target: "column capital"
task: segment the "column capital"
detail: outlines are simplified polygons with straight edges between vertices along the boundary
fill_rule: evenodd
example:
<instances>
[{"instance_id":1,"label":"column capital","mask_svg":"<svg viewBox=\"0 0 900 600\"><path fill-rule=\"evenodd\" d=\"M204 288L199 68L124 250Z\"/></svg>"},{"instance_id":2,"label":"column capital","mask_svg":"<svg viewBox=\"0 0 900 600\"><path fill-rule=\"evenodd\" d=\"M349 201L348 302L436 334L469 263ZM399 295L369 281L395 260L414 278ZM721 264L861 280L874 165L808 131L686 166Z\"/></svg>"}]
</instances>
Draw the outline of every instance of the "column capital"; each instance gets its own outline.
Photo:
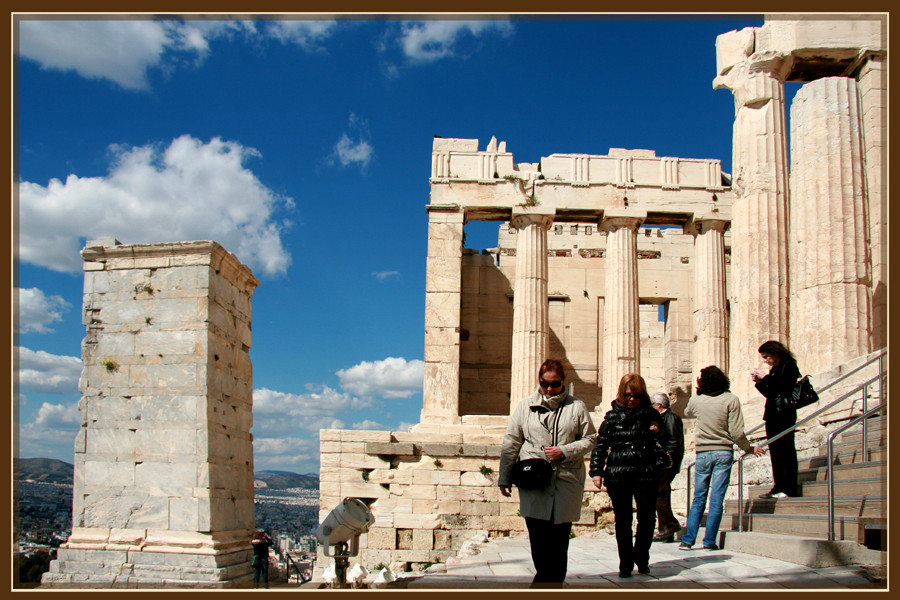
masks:
<instances>
[{"instance_id":1,"label":"column capital","mask_svg":"<svg viewBox=\"0 0 900 600\"><path fill-rule=\"evenodd\" d=\"M514 207L512 213L512 217L510 220L510 226L518 230L522 230L531 225L538 225L545 230L549 230L555 217L555 209L541 209L530 207Z\"/></svg>"},{"instance_id":2,"label":"column capital","mask_svg":"<svg viewBox=\"0 0 900 600\"><path fill-rule=\"evenodd\" d=\"M724 74L716 77L713 82L713 89L720 89L725 88L731 90L734 96L736 109L743 107L767 102L774 99L783 100L783 86L784 74L789 68L790 62L781 57L768 56L763 58L754 56L749 59L740 63Z\"/></svg>"},{"instance_id":3,"label":"column capital","mask_svg":"<svg viewBox=\"0 0 900 600\"><path fill-rule=\"evenodd\" d=\"M695 215L684 224L684 233L692 235L701 234L710 230L715 230L724 233L729 227L731 223L731 219L723 215L716 213L704 213Z\"/></svg>"},{"instance_id":4,"label":"column capital","mask_svg":"<svg viewBox=\"0 0 900 600\"><path fill-rule=\"evenodd\" d=\"M601 229L608 232L614 231L623 228L629 228L635 231L640 227L647 217L647 211L637 210L607 209L603 214L598 224Z\"/></svg>"}]
</instances>

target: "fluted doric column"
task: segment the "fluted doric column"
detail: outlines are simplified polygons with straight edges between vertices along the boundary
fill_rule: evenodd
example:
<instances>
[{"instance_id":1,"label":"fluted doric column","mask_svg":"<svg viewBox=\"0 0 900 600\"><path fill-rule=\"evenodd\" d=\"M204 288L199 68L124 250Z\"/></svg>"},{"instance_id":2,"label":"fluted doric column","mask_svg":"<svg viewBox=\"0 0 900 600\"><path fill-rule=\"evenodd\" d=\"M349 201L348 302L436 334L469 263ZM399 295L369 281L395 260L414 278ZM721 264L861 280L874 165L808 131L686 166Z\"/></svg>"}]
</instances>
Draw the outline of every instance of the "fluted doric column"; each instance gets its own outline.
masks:
<instances>
[{"instance_id":1,"label":"fluted doric column","mask_svg":"<svg viewBox=\"0 0 900 600\"><path fill-rule=\"evenodd\" d=\"M547 232L553 221L553 214L526 211L515 211L509 225L517 230L515 283L514 288L513 324L511 366L510 415L521 400L537 387L537 374L541 364L547 357L549 342L549 314L547 282L548 271Z\"/></svg>"},{"instance_id":2,"label":"fluted doric column","mask_svg":"<svg viewBox=\"0 0 900 600\"><path fill-rule=\"evenodd\" d=\"M615 395L622 376L631 372L640 373L640 358L638 312L637 247L636 232L646 215L637 216L616 214L607 211L599 225L607 232L603 354L602 383L602 392L604 400L612 399Z\"/></svg>"},{"instance_id":3,"label":"fluted doric column","mask_svg":"<svg viewBox=\"0 0 900 600\"><path fill-rule=\"evenodd\" d=\"M843 77L829 77L805 84L796 95L791 107L791 199L790 212L791 232L791 347L804 371L816 372L834 367L869 351L871 328L871 279L868 250L868 223L859 98L856 80Z\"/></svg>"},{"instance_id":4,"label":"fluted doric column","mask_svg":"<svg viewBox=\"0 0 900 600\"><path fill-rule=\"evenodd\" d=\"M887 347L888 232L887 195L887 70L885 56L870 56L860 70L858 81L863 126L864 160L867 177L866 189L870 234L872 291L872 350Z\"/></svg>"},{"instance_id":5,"label":"fluted doric column","mask_svg":"<svg viewBox=\"0 0 900 600\"><path fill-rule=\"evenodd\" d=\"M695 236L693 319L695 340L693 345L692 364L693 384L698 376L700 369L713 364L728 373L728 345L724 234L728 226L728 221L710 216L699 216L694 219L691 232Z\"/></svg>"},{"instance_id":6,"label":"fluted doric column","mask_svg":"<svg viewBox=\"0 0 900 600\"><path fill-rule=\"evenodd\" d=\"M460 421L459 408L460 344L462 248L463 244L464 212L455 206L429 206L428 244L426 267L425 325L423 408L420 423L456 423Z\"/></svg>"},{"instance_id":7,"label":"fluted doric column","mask_svg":"<svg viewBox=\"0 0 900 600\"><path fill-rule=\"evenodd\" d=\"M742 399L758 395L749 376L750 369L761 364L757 350L762 342L772 339L788 343L788 258L787 221L788 191L784 90L782 81L772 72L760 69L764 65L752 65L747 61L736 66L713 82L716 88L726 87L734 93L736 113L733 134L733 184L731 284L729 288L730 308L730 374L732 390Z\"/></svg>"}]
</instances>

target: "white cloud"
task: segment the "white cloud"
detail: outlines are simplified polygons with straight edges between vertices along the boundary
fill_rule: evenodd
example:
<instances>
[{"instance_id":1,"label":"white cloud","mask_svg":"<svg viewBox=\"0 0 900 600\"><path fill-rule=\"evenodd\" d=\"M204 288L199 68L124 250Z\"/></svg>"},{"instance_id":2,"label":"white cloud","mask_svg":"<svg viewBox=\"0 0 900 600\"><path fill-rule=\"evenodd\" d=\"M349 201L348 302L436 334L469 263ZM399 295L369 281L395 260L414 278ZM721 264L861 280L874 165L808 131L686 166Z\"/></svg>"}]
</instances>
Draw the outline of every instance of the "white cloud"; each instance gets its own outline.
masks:
<instances>
[{"instance_id":1,"label":"white cloud","mask_svg":"<svg viewBox=\"0 0 900 600\"><path fill-rule=\"evenodd\" d=\"M277 20L270 23L266 31L267 34L284 43L295 44L308 51L321 50L321 43L327 39L334 33L338 23L330 20L313 21Z\"/></svg>"},{"instance_id":2,"label":"white cloud","mask_svg":"<svg viewBox=\"0 0 900 600\"><path fill-rule=\"evenodd\" d=\"M67 462L73 462L74 450L74 439L79 429L81 420L79 411L76 403L66 404L54 404L43 402L34 421L19 427L19 457L45 457L58 458Z\"/></svg>"},{"instance_id":3,"label":"white cloud","mask_svg":"<svg viewBox=\"0 0 900 600\"><path fill-rule=\"evenodd\" d=\"M424 362L420 360L407 361L403 358L390 357L383 360L370 362L364 361L357 365L337 372L342 389L364 397L405 398L422 391L424 375Z\"/></svg>"},{"instance_id":4,"label":"white cloud","mask_svg":"<svg viewBox=\"0 0 900 600\"><path fill-rule=\"evenodd\" d=\"M468 34L476 37L484 35L497 34L505 36L512 32L512 24L506 21L481 20L477 21L454 21L437 20L433 21L402 23L399 41L405 56L413 62L430 62L456 54L458 44L461 38Z\"/></svg>"},{"instance_id":5,"label":"white cloud","mask_svg":"<svg viewBox=\"0 0 900 600\"><path fill-rule=\"evenodd\" d=\"M82 362L78 357L56 355L41 351L34 351L24 347L18 347L19 368L18 373L20 387L33 391L63 394L78 394L78 382L82 368Z\"/></svg>"},{"instance_id":6,"label":"white cloud","mask_svg":"<svg viewBox=\"0 0 900 600\"><path fill-rule=\"evenodd\" d=\"M40 333L52 333L53 331L48 325L55 322L62 321L62 313L72 306L60 296L47 296L38 288L16 288L19 302L18 313L18 324L17 331L21 333L35 332Z\"/></svg>"},{"instance_id":7,"label":"white cloud","mask_svg":"<svg viewBox=\"0 0 900 600\"><path fill-rule=\"evenodd\" d=\"M382 271L380 272L373 272L372 275L381 281L385 280L392 277L396 277L400 275L400 271Z\"/></svg>"},{"instance_id":8,"label":"white cloud","mask_svg":"<svg viewBox=\"0 0 900 600\"><path fill-rule=\"evenodd\" d=\"M284 273L290 263L290 257L283 247L280 235L285 224L274 219L273 214L279 207L293 208L293 200L278 195L264 186L243 164L248 158L260 155L255 149L217 138L205 143L186 134L176 139L162 152L151 146L128 148L113 145L110 149L114 157L107 177L79 177L73 173L63 182L54 178L45 186L29 182L21 183L19 189L20 223L19 260L61 271L77 272L81 270L80 250L84 239L113 236L125 243L144 243L210 239L218 242L250 266L267 274Z\"/></svg>"},{"instance_id":9,"label":"white cloud","mask_svg":"<svg viewBox=\"0 0 900 600\"><path fill-rule=\"evenodd\" d=\"M264 388L253 390L254 437L271 438L285 436L300 431L313 432L317 435L319 429L338 429L344 427L344 423L334 415L342 413L357 411L371 406L371 402L337 391L323 385L320 389L313 389L304 394L295 394L280 392Z\"/></svg>"},{"instance_id":10,"label":"white cloud","mask_svg":"<svg viewBox=\"0 0 900 600\"><path fill-rule=\"evenodd\" d=\"M374 149L369 140L368 127L366 121L360 119L352 112L349 119L348 127L334 147L331 154L325 161L329 164L334 164L336 159L344 167L355 163L364 168L368 165L374 153Z\"/></svg>"},{"instance_id":11,"label":"white cloud","mask_svg":"<svg viewBox=\"0 0 900 600\"><path fill-rule=\"evenodd\" d=\"M343 167L353 163L358 163L363 166L367 165L371 158L373 150L372 146L366 141L359 139L354 141L349 137L347 133L344 133L334 148L334 154L340 162Z\"/></svg>"},{"instance_id":12,"label":"white cloud","mask_svg":"<svg viewBox=\"0 0 900 600\"><path fill-rule=\"evenodd\" d=\"M252 33L256 30L252 23L232 21L190 21L186 22L150 20L60 20L22 19L19 23L19 52L22 57L38 62L42 68L76 72L83 77L91 79L107 79L127 89L138 90L148 89L147 73L152 68L168 68L168 64L181 58L176 53L187 53L199 62L209 53L209 39L241 31Z\"/></svg>"},{"instance_id":13,"label":"white cloud","mask_svg":"<svg viewBox=\"0 0 900 600\"><path fill-rule=\"evenodd\" d=\"M254 471L265 470L273 466L280 468L290 466L301 472L318 472L319 453L319 441L318 434L316 433L304 438L289 437L269 438L262 438L254 436L253 444L254 456Z\"/></svg>"}]
</instances>

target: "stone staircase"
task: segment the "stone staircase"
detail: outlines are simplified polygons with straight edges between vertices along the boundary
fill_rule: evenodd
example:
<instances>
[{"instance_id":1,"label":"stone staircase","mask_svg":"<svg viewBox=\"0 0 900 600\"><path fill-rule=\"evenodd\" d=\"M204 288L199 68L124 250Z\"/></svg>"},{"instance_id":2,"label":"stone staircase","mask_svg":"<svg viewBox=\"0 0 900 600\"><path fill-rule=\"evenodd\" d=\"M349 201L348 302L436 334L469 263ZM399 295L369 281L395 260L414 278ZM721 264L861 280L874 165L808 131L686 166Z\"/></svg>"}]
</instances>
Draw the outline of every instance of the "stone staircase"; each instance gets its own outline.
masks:
<instances>
[{"instance_id":1,"label":"stone staircase","mask_svg":"<svg viewBox=\"0 0 900 600\"><path fill-rule=\"evenodd\" d=\"M826 566L830 563L852 563L869 565L875 568L886 563L887 537L887 417L877 416L867 420L869 453L862 453L862 423L841 434L834 442L834 541L828 542L828 510L827 445L823 444L816 456L800 460L798 477L802 496L782 499L764 499L759 496L768 491L770 485L749 486L749 496L741 510L736 499L726 501L722 532L726 548L790 560L811 566ZM743 532L739 531L739 520L743 517Z\"/></svg>"}]
</instances>

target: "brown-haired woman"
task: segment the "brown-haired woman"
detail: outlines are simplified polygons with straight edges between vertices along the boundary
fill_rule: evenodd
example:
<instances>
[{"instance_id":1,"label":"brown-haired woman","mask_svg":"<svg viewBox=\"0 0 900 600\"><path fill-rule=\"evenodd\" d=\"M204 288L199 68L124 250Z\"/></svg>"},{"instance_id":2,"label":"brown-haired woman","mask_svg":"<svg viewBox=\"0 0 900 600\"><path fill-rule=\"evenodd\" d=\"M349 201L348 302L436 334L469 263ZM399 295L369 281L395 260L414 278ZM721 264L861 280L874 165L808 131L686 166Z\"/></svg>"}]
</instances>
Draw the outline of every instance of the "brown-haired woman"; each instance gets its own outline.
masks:
<instances>
[{"instance_id":1,"label":"brown-haired woman","mask_svg":"<svg viewBox=\"0 0 900 600\"><path fill-rule=\"evenodd\" d=\"M755 369L751 375L757 389L766 399L763 418L765 422L767 439L774 437L796 424L797 412L782 400L791 395L794 386L800 377L800 372L794 356L786 346L776 340L769 340L761 345L758 350L762 359L770 368L767 374L764 369ZM793 431L768 445L773 471L773 488L767 493L760 496L763 498L782 498L798 495L798 462Z\"/></svg>"},{"instance_id":2,"label":"brown-haired woman","mask_svg":"<svg viewBox=\"0 0 900 600\"><path fill-rule=\"evenodd\" d=\"M649 551L654 533L658 479L654 449L660 428L660 414L652 408L643 377L632 372L621 379L617 395L598 430L597 439L590 461L590 477L599 489L604 482L613 507L615 519L615 531L619 557L619 577L631 577L634 566L643 574L649 574ZM636 535L632 538L632 500L636 506L637 524Z\"/></svg>"},{"instance_id":3,"label":"brown-haired woman","mask_svg":"<svg viewBox=\"0 0 900 600\"><path fill-rule=\"evenodd\" d=\"M555 467L548 486L536 489L519 488L520 513L528 529L533 563L536 571L531 587L561 587L566 577L569 538L573 522L580 518L586 475L583 457L593 447L595 430L589 412L581 400L568 393L565 384L565 371L560 361L548 358L539 368L537 389L518 404L510 417L502 445L498 481L501 494L507 497L511 495L511 470L517 460L543 458Z\"/></svg>"}]
</instances>

